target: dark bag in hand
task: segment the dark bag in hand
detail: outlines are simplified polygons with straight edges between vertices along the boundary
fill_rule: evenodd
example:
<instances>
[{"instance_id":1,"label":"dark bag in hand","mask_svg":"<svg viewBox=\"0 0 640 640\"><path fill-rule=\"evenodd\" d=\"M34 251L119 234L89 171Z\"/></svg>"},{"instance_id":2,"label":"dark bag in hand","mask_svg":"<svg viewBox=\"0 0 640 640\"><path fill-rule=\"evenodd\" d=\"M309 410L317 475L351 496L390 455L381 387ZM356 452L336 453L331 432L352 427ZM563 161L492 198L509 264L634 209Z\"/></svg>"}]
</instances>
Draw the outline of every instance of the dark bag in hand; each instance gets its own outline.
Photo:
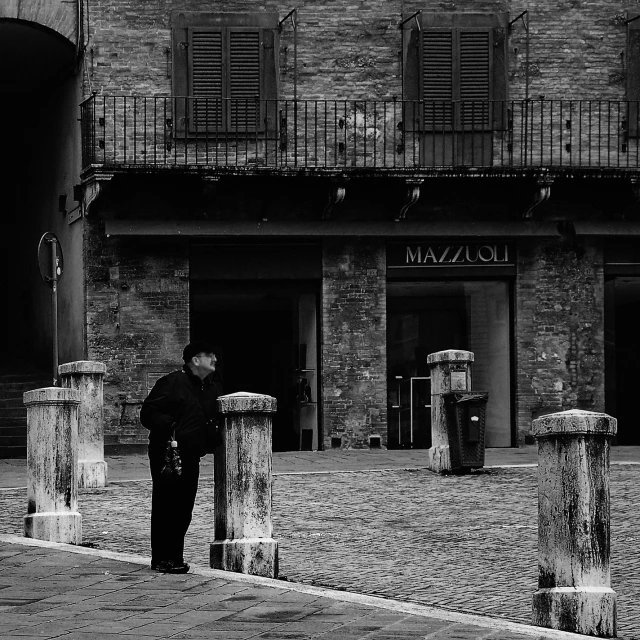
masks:
<instances>
[{"instance_id":1,"label":"dark bag in hand","mask_svg":"<svg viewBox=\"0 0 640 640\"><path fill-rule=\"evenodd\" d=\"M178 446L174 435L172 438L167 441L165 450L164 461L164 466L161 473L165 478L180 476L182 473L182 463Z\"/></svg>"}]
</instances>

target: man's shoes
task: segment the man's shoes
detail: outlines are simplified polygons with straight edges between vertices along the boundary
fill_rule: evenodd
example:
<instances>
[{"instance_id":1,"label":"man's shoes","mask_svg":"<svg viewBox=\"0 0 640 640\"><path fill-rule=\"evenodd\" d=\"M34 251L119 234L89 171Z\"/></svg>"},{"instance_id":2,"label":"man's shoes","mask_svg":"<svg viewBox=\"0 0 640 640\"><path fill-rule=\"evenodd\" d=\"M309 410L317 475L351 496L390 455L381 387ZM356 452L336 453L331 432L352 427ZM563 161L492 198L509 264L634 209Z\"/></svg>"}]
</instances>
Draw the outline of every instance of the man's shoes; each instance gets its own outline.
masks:
<instances>
[{"instance_id":1,"label":"man's shoes","mask_svg":"<svg viewBox=\"0 0 640 640\"><path fill-rule=\"evenodd\" d=\"M163 560L151 563L151 569L160 573L179 574L184 574L188 572L190 567L188 563L182 562L177 562L169 560Z\"/></svg>"}]
</instances>

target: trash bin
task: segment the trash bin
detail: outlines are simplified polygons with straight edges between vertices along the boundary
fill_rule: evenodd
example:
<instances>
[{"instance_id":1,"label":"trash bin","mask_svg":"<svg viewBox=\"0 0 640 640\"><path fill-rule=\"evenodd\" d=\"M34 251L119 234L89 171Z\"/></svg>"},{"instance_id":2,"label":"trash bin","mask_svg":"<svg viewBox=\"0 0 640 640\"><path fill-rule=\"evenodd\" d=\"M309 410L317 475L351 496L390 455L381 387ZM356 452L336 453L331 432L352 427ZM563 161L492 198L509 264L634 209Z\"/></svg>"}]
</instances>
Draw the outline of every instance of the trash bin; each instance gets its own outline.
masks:
<instances>
[{"instance_id":1,"label":"trash bin","mask_svg":"<svg viewBox=\"0 0 640 640\"><path fill-rule=\"evenodd\" d=\"M481 468L484 464L484 453L486 405L488 400L489 393L485 391L454 391L443 394L446 410L447 429L450 451L452 469L462 469Z\"/></svg>"}]
</instances>

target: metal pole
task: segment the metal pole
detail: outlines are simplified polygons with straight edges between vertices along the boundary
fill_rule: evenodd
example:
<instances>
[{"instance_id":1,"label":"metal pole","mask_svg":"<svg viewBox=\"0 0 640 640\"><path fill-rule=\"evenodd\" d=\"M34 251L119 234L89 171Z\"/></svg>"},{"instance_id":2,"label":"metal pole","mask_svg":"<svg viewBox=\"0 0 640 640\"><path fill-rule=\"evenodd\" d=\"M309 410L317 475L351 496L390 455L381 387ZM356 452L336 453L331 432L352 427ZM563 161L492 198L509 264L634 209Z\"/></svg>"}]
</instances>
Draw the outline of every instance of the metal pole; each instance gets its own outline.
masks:
<instances>
[{"instance_id":1,"label":"metal pole","mask_svg":"<svg viewBox=\"0 0 640 640\"><path fill-rule=\"evenodd\" d=\"M58 349L58 304L57 295L58 267L57 239L53 238L48 241L51 243L52 293L52 331L53 353L53 385L58 387L58 362L59 358Z\"/></svg>"},{"instance_id":2,"label":"metal pole","mask_svg":"<svg viewBox=\"0 0 640 640\"><path fill-rule=\"evenodd\" d=\"M294 33L293 35L294 39L294 104L297 104L298 96L298 62L297 51L298 47L297 24L297 7L293 12L292 18L292 22Z\"/></svg>"}]
</instances>

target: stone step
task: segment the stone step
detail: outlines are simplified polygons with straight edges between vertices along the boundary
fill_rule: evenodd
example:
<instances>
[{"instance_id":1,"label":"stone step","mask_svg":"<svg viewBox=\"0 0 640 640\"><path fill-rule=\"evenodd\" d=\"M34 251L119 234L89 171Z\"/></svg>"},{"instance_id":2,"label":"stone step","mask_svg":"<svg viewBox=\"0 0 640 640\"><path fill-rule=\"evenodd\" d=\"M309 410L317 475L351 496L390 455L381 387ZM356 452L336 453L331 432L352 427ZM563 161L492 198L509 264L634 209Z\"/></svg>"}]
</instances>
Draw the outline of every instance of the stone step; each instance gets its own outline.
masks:
<instances>
[{"instance_id":1,"label":"stone step","mask_svg":"<svg viewBox=\"0 0 640 640\"><path fill-rule=\"evenodd\" d=\"M46 381L47 385L52 384L52 377L48 377L40 373L13 373L5 371L0 371L0 385L5 383L20 382L42 381Z\"/></svg>"},{"instance_id":2,"label":"stone step","mask_svg":"<svg viewBox=\"0 0 640 640\"><path fill-rule=\"evenodd\" d=\"M52 385L42 380L35 379L30 381L12 382L5 382L0 384L0 398L7 397L13 397L15 396L31 390L46 387Z\"/></svg>"},{"instance_id":3,"label":"stone step","mask_svg":"<svg viewBox=\"0 0 640 640\"><path fill-rule=\"evenodd\" d=\"M5 418L19 418L26 419L27 410L25 406L15 405L17 406L4 407L0 404L0 426Z\"/></svg>"},{"instance_id":4,"label":"stone step","mask_svg":"<svg viewBox=\"0 0 640 640\"><path fill-rule=\"evenodd\" d=\"M52 386L52 380L45 378L42 373L12 373L3 370L0 374L0 458L16 458L26 456L27 432L26 409L23 404L23 394L27 391Z\"/></svg>"},{"instance_id":5,"label":"stone step","mask_svg":"<svg viewBox=\"0 0 640 640\"><path fill-rule=\"evenodd\" d=\"M21 397L0 399L0 411L7 409L24 408L23 397L19 396Z\"/></svg>"},{"instance_id":6,"label":"stone step","mask_svg":"<svg viewBox=\"0 0 640 640\"><path fill-rule=\"evenodd\" d=\"M27 416L16 416L7 418L0 417L0 430L11 427L21 427L26 433L27 429Z\"/></svg>"},{"instance_id":7,"label":"stone step","mask_svg":"<svg viewBox=\"0 0 640 640\"><path fill-rule=\"evenodd\" d=\"M12 445L5 445L0 441L0 457L5 459L18 458L26 458L27 454L27 449L26 444Z\"/></svg>"},{"instance_id":8,"label":"stone step","mask_svg":"<svg viewBox=\"0 0 640 640\"><path fill-rule=\"evenodd\" d=\"M26 448L27 442L26 429L23 434L13 435L5 435L1 429L0 432L0 451L7 447L22 446Z\"/></svg>"},{"instance_id":9,"label":"stone step","mask_svg":"<svg viewBox=\"0 0 640 640\"><path fill-rule=\"evenodd\" d=\"M0 421L0 440L4 437L10 437L12 438L17 437L24 438L26 443L26 422L23 424L7 424L3 421Z\"/></svg>"}]
</instances>

